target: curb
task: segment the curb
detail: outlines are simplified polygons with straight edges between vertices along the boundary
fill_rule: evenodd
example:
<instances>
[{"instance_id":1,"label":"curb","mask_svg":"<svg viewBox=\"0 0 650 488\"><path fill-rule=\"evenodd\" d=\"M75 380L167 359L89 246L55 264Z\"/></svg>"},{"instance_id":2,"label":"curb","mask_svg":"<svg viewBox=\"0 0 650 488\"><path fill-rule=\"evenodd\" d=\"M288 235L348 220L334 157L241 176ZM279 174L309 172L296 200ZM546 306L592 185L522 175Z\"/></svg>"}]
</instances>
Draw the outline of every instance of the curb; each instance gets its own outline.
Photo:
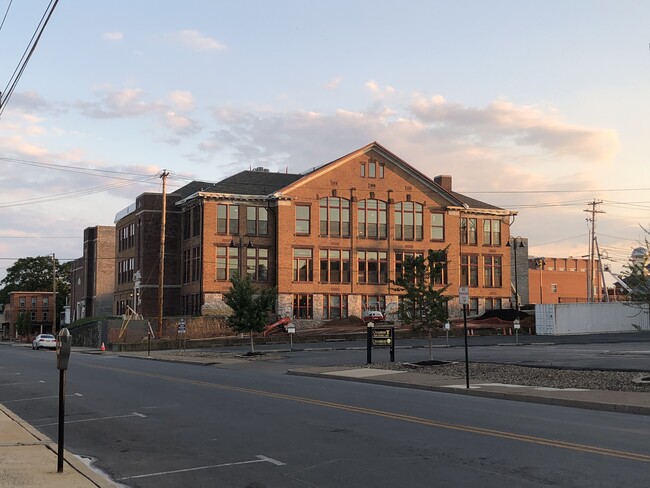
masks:
<instances>
[{"instance_id":1,"label":"curb","mask_svg":"<svg viewBox=\"0 0 650 488\"><path fill-rule=\"evenodd\" d=\"M497 399L569 407L611 412L650 416L650 406L619 405L592 401L530 395L525 393L521 394L472 389L461 389L430 385L425 385L413 383L403 383L373 378L354 378L342 376L332 376L323 374L302 371L288 370L286 374L295 376L316 377L327 379L374 384L394 387L420 390Z\"/></svg>"},{"instance_id":2,"label":"curb","mask_svg":"<svg viewBox=\"0 0 650 488\"><path fill-rule=\"evenodd\" d=\"M88 467L80 458L64 449L64 460L67 465L81 476L87 479L99 488L115 488L121 486L116 484L106 477ZM5 407L4 405L0 404L0 411L13 421L17 423L31 435L35 437L41 444L58 456L58 446L50 439L13 412Z\"/></svg>"}]
</instances>

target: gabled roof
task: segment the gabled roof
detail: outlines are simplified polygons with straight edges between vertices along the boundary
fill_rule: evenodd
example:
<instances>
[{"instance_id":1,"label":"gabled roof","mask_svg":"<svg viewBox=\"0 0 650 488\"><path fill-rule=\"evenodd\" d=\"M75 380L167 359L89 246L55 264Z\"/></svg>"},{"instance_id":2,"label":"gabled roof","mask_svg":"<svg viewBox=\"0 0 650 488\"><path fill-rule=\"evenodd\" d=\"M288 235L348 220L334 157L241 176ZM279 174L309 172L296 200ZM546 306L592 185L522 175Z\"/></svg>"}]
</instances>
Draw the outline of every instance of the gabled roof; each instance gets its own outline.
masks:
<instances>
[{"instance_id":1,"label":"gabled roof","mask_svg":"<svg viewBox=\"0 0 650 488\"><path fill-rule=\"evenodd\" d=\"M466 196L456 192L446 190L415 168L375 141L361 148L331 162L324 164L304 173L302 178L282 189L283 193L307 184L315 177L320 176L357 157L370 151L376 152L396 166L417 180L423 185L439 195L446 201L449 207L457 207L467 209L486 210L508 212L500 208Z\"/></svg>"}]
</instances>

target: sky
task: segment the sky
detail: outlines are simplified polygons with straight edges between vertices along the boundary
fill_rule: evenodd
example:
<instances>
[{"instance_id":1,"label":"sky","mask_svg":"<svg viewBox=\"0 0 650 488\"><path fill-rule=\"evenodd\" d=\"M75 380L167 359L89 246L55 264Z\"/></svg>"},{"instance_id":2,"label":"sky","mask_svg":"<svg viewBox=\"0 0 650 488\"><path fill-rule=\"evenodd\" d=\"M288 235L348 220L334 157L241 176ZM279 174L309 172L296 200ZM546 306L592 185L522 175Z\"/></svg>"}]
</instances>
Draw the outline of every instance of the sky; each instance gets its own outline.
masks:
<instances>
[{"instance_id":1,"label":"sky","mask_svg":"<svg viewBox=\"0 0 650 488\"><path fill-rule=\"evenodd\" d=\"M239 171L262 166L272 171L298 173L333 160L375 141L431 178L445 173L453 177L453 190L518 213L511 228L512 235L528 238L530 256L563 257L589 254L588 203L597 200L596 236L605 263L619 271L650 226L650 138L647 134L650 117L650 2L619 0L528 1L346 0L208 1L60 0L11 97L5 103L0 119L0 280L17 258L53 254L62 262L82 256L83 228L114 223L114 216L144 192L161 192L160 170L169 170L168 189L172 191L192 180L218 181ZM4 93L50 1L21 1L0 0L1 89Z\"/></svg>"}]
</instances>

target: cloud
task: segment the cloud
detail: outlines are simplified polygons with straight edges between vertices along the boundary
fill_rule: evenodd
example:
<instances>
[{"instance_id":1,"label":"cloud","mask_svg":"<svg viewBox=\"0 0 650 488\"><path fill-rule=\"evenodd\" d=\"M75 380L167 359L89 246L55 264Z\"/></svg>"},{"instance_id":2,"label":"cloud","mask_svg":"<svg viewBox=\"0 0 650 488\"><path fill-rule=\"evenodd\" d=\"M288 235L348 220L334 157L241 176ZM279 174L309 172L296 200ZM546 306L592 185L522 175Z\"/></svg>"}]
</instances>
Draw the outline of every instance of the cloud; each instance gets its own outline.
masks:
<instances>
[{"instance_id":1,"label":"cloud","mask_svg":"<svg viewBox=\"0 0 650 488\"><path fill-rule=\"evenodd\" d=\"M381 87L375 80L371 80L365 83L366 89L370 92L375 100L382 100L394 94L396 90L392 87L388 86Z\"/></svg>"},{"instance_id":2,"label":"cloud","mask_svg":"<svg viewBox=\"0 0 650 488\"><path fill-rule=\"evenodd\" d=\"M129 88L118 90L108 88L101 94L99 102L79 102L76 104L81 110L84 115L94 118L121 118L137 116L154 112L160 110L160 104L144 101L143 90L136 88Z\"/></svg>"},{"instance_id":3,"label":"cloud","mask_svg":"<svg viewBox=\"0 0 650 488\"><path fill-rule=\"evenodd\" d=\"M106 40L111 41L120 41L124 38L124 34L123 33L118 31L113 31L115 32L107 32L103 34L103 38Z\"/></svg>"},{"instance_id":4,"label":"cloud","mask_svg":"<svg viewBox=\"0 0 650 488\"><path fill-rule=\"evenodd\" d=\"M168 98L171 104L175 109L180 111L185 112L193 110L195 105L192 93L188 91L176 90L178 91L173 91L168 94Z\"/></svg>"},{"instance_id":5,"label":"cloud","mask_svg":"<svg viewBox=\"0 0 650 488\"><path fill-rule=\"evenodd\" d=\"M219 51L224 50L226 46L214 39L195 30L182 30L172 35L172 38L184 46L199 51L212 51L214 50Z\"/></svg>"},{"instance_id":6,"label":"cloud","mask_svg":"<svg viewBox=\"0 0 650 488\"><path fill-rule=\"evenodd\" d=\"M171 111L167 111L165 114L165 123L166 127L172 130L175 134L184 135L189 135L196 134L201 131L201 128L194 120L187 116Z\"/></svg>"},{"instance_id":7,"label":"cloud","mask_svg":"<svg viewBox=\"0 0 650 488\"><path fill-rule=\"evenodd\" d=\"M429 98L417 97L409 107L415 119L441 132L457 138L468 138L474 142L489 145L505 143L519 147L538 150L561 156L570 156L585 162L602 162L611 160L619 147L618 137L616 131L581 127L565 123L557 118L556 114L549 114L536 107L528 106L519 106L503 100L497 100L483 108L467 107L457 103L448 103L441 95Z\"/></svg>"},{"instance_id":8,"label":"cloud","mask_svg":"<svg viewBox=\"0 0 650 488\"><path fill-rule=\"evenodd\" d=\"M324 87L328 90L334 90L338 89L343 80L343 78L339 76L329 81Z\"/></svg>"}]
</instances>

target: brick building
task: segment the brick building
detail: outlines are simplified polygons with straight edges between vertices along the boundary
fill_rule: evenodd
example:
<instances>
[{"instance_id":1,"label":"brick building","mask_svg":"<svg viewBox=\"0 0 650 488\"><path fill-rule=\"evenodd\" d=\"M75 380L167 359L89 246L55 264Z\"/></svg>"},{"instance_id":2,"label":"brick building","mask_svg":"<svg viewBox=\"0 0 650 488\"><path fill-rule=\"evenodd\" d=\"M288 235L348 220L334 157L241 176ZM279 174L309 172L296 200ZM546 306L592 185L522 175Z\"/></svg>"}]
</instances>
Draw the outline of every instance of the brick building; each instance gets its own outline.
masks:
<instances>
[{"instance_id":1,"label":"brick building","mask_svg":"<svg viewBox=\"0 0 650 488\"><path fill-rule=\"evenodd\" d=\"M393 308L400 298L391 286L406 257L447 248L447 264L440 286L449 285L448 294L456 296L460 285L470 286L470 314L478 314L484 310L510 306L511 295L510 276L509 224L512 212L473 199L453 191L451 176L439 176L432 180L377 143L372 143L343 157L302 174L268 173L261 169L241 172L203 191L198 191L178 200L176 206L182 212L181 267L180 293L182 314L219 314L223 308L223 295L230 287L229 278L233 272L246 273L260 286L278 286L277 314L314 324L326 320L353 315L360 316L364 310ZM451 300L450 314L459 314L457 300Z\"/></svg>"},{"instance_id":2,"label":"brick building","mask_svg":"<svg viewBox=\"0 0 650 488\"><path fill-rule=\"evenodd\" d=\"M159 290L162 199L161 193L143 193L137 197L135 202L118 213L115 218L113 313L119 315L127 313L128 307L147 317L156 317L158 313L158 296ZM182 227L181 218L181 210L175 206L176 202L188 195L209 187L213 183L194 182L166 195L166 220L163 301L163 316L179 315L180 310L181 256L180 248Z\"/></svg>"},{"instance_id":3,"label":"brick building","mask_svg":"<svg viewBox=\"0 0 650 488\"><path fill-rule=\"evenodd\" d=\"M8 338L14 339L17 335L16 324L21 314L26 314L31 321L31 325L30 334L51 333L53 332L55 312L54 293L50 292L22 291L9 292L9 303L5 305L4 312L4 327L8 332Z\"/></svg>"},{"instance_id":4,"label":"brick building","mask_svg":"<svg viewBox=\"0 0 650 488\"><path fill-rule=\"evenodd\" d=\"M540 303L549 304L583 302L587 302L587 292L588 288L587 279L589 260L584 258L573 258L536 257L528 259L528 276L530 287L529 291L530 303L538 304Z\"/></svg>"},{"instance_id":5,"label":"brick building","mask_svg":"<svg viewBox=\"0 0 650 488\"><path fill-rule=\"evenodd\" d=\"M115 228L111 226L97 226L84 229L83 256L73 261L71 276L71 319L76 320L86 317L112 315L114 285L115 277Z\"/></svg>"}]
</instances>

